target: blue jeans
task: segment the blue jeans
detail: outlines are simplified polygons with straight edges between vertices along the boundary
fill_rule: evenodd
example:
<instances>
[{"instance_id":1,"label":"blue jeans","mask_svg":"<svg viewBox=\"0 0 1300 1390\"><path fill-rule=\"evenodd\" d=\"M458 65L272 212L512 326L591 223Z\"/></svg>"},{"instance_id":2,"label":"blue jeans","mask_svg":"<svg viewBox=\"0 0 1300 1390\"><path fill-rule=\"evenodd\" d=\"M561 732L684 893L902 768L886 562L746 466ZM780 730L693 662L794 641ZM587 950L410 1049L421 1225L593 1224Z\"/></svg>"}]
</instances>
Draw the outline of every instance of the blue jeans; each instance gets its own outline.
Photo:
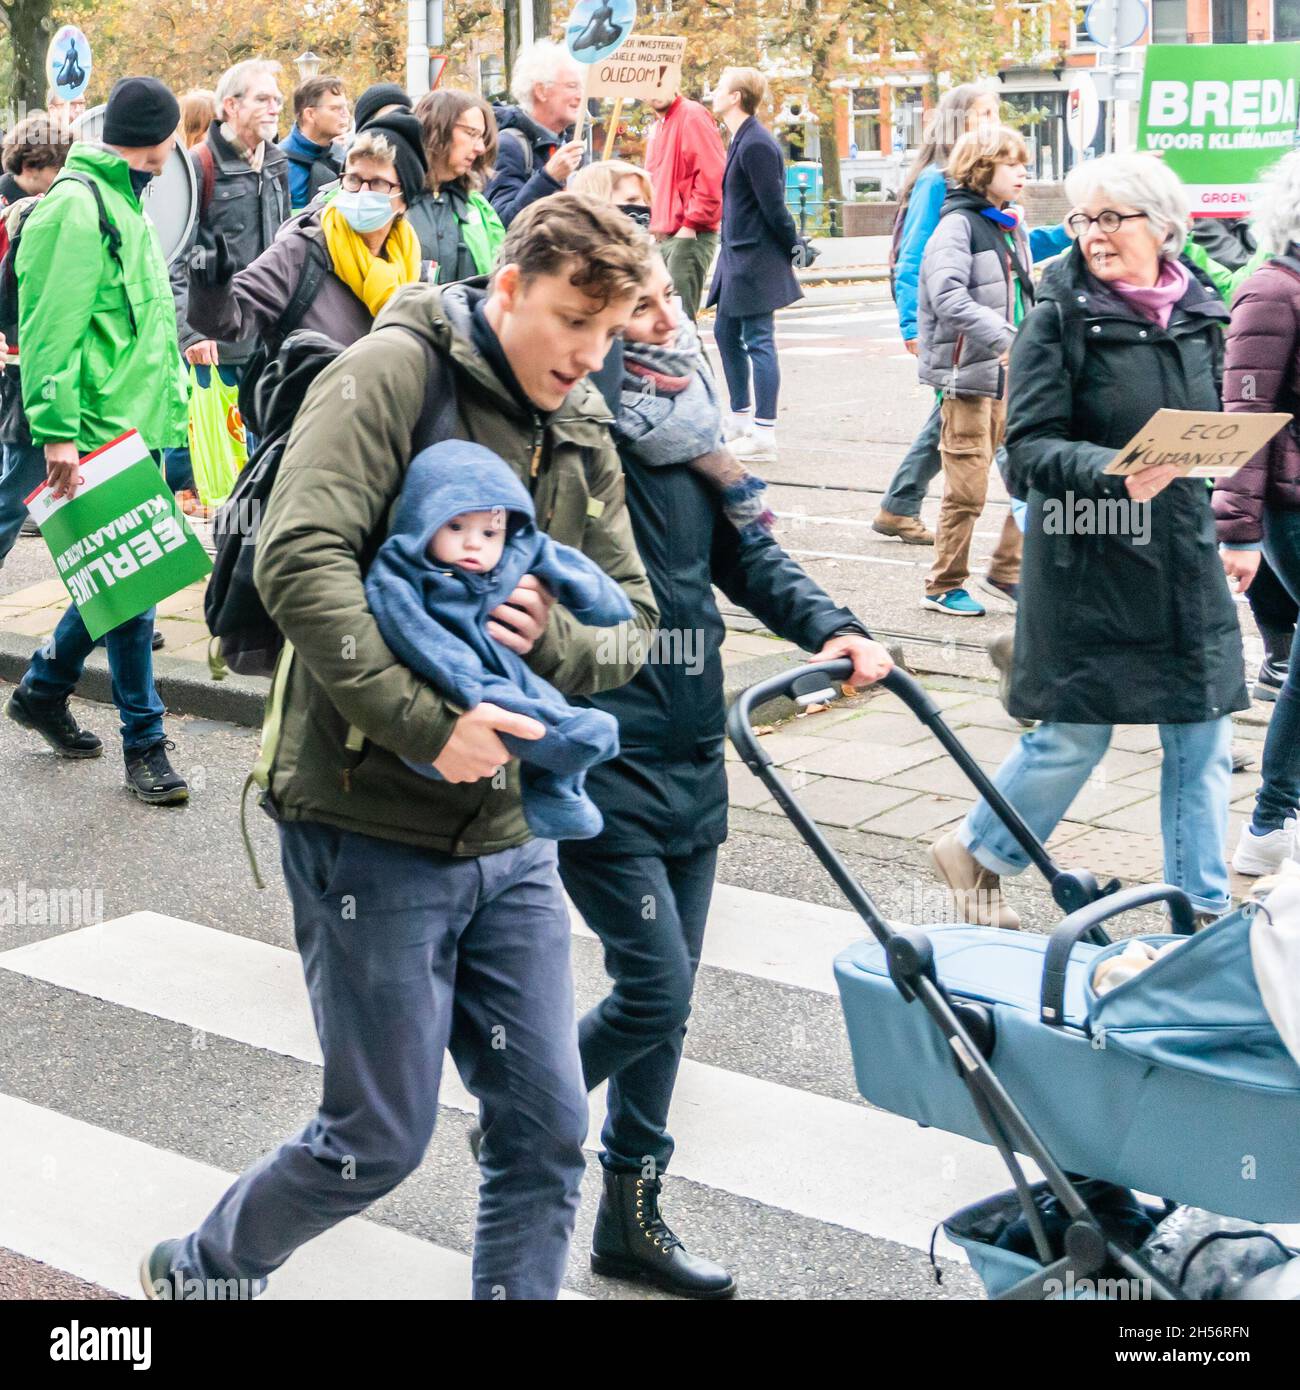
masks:
<instances>
[{"instance_id":1,"label":"blue jeans","mask_svg":"<svg viewBox=\"0 0 1300 1390\"><path fill-rule=\"evenodd\" d=\"M1300 803L1300 667L1300 627L1292 641L1290 666L1270 719L1263 753L1262 779L1250 828L1260 835L1282 827L1287 818L1296 814ZM1264 552L1277 577L1293 599L1300 600L1300 511L1267 507L1264 516Z\"/></svg>"},{"instance_id":2,"label":"blue jeans","mask_svg":"<svg viewBox=\"0 0 1300 1390\"><path fill-rule=\"evenodd\" d=\"M28 515L25 500L47 477L43 446L7 444L3 447L3 471L0 475L0 565L2 565L18 537L21 525Z\"/></svg>"},{"instance_id":3,"label":"blue jeans","mask_svg":"<svg viewBox=\"0 0 1300 1390\"><path fill-rule=\"evenodd\" d=\"M775 341L773 313L735 318L719 310L715 316L714 337L720 354L732 412L749 411L752 403L755 420L774 422L777 415L780 375ZM751 397L751 366L754 392Z\"/></svg>"},{"instance_id":4,"label":"blue jeans","mask_svg":"<svg viewBox=\"0 0 1300 1390\"><path fill-rule=\"evenodd\" d=\"M942 462L939 450L940 426L940 402L936 396L934 407L910 449L898 466L881 501L881 509L896 515L917 517L930 485L941 471Z\"/></svg>"},{"instance_id":5,"label":"blue jeans","mask_svg":"<svg viewBox=\"0 0 1300 1390\"><path fill-rule=\"evenodd\" d=\"M668 1112L679 1066L715 875L717 852L713 847L675 858L601 855L570 841L560 846L560 871L565 887L586 922L601 940L614 989L579 1021L578 1030L584 1081L589 1090L608 1078L607 1117L602 1132L602 1164L617 1171L641 1170L648 1157L662 1174L673 1155L674 1143L667 1130Z\"/></svg>"},{"instance_id":6,"label":"blue jeans","mask_svg":"<svg viewBox=\"0 0 1300 1390\"><path fill-rule=\"evenodd\" d=\"M307 821L279 825L285 882L293 905L295 933L324 1060L321 1108L302 1130L245 1172L176 1252L172 1272L187 1279L258 1281L276 1269L302 1244L386 1195L419 1166L435 1126L444 1050L449 1047L465 1085L481 1102L480 1190L472 1273L474 1298L554 1299L560 1288L578 1205L588 1115L574 1030L568 916L555 866L555 843L541 840L482 857L452 857Z\"/></svg>"},{"instance_id":7,"label":"blue jeans","mask_svg":"<svg viewBox=\"0 0 1300 1390\"><path fill-rule=\"evenodd\" d=\"M35 653L19 687L36 704L55 705L70 697L80 679L90 652L99 644L105 646L111 680L112 697L120 717L124 756L130 760L164 738L164 707L154 687L151 647L155 614L153 607L92 641L75 604L66 610L49 641Z\"/></svg>"},{"instance_id":8,"label":"blue jeans","mask_svg":"<svg viewBox=\"0 0 1300 1390\"><path fill-rule=\"evenodd\" d=\"M1231 719L1226 716L1207 722L1159 725L1163 756L1160 798L1165 880L1186 892L1198 911L1226 912L1231 900L1224 856L1231 782ZM1106 753L1113 726L1047 722L1024 734L999 770L994 783L1041 841L1046 841ZM1028 866L1028 857L982 799L966 818L958 832L959 840L984 867L1000 875L1014 875Z\"/></svg>"}]
</instances>

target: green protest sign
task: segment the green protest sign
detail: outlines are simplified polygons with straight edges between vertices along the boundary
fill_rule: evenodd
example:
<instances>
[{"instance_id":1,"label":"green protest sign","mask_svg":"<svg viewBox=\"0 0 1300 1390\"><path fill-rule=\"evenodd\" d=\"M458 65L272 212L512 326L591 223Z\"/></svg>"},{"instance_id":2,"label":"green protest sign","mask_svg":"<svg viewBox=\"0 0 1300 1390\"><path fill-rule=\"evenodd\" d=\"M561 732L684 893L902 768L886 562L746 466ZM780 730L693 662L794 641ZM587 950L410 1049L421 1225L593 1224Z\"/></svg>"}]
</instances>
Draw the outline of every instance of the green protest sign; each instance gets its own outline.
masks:
<instances>
[{"instance_id":1,"label":"green protest sign","mask_svg":"<svg viewBox=\"0 0 1300 1390\"><path fill-rule=\"evenodd\" d=\"M1297 91L1300 86L1300 43L1269 44L1155 45L1147 47L1138 135L1138 150L1163 152L1167 163L1186 185L1193 216L1245 216L1250 213L1263 173L1297 143Z\"/></svg>"},{"instance_id":2,"label":"green protest sign","mask_svg":"<svg viewBox=\"0 0 1300 1390\"><path fill-rule=\"evenodd\" d=\"M27 506L51 552L60 575L94 640L210 572L212 566L137 432L132 431L81 459L81 484L72 498L55 499L45 483L27 499Z\"/></svg>"}]
</instances>

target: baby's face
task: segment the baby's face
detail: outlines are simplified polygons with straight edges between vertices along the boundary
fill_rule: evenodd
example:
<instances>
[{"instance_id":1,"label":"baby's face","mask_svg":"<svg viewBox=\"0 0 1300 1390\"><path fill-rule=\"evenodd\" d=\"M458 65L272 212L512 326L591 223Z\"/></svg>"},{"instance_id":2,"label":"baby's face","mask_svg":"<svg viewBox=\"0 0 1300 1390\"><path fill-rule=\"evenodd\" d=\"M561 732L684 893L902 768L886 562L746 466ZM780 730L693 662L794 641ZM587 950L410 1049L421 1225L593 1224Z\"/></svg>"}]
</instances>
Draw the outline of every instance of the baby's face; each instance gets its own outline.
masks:
<instances>
[{"instance_id":1,"label":"baby's face","mask_svg":"<svg viewBox=\"0 0 1300 1390\"><path fill-rule=\"evenodd\" d=\"M487 511L467 512L454 517L435 532L429 550L431 557L440 563L452 565L474 573L487 573L494 569L501 559L506 537L506 517L503 509L498 508Z\"/></svg>"}]
</instances>

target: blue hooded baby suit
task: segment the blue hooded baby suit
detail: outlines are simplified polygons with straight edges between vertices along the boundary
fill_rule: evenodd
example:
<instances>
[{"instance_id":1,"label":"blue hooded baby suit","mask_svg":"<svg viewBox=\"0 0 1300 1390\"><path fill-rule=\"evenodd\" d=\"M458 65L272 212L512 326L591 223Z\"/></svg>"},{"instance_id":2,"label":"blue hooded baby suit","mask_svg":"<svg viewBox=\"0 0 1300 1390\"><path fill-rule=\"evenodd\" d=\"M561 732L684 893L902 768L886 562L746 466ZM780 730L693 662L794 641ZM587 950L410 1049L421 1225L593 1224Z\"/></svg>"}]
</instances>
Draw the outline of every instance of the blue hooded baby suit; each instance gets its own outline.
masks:
<instances>
[{"instance_id":1,"label":"blue hooded baby suit","mask_svg":"<svg viewBox=\"0 0 1300 1390\"><path fill-rule=\"evenodd\" d=\"M385 641L400 660L454 703L468 710L485 701L541 721L547 733L535 742L505 735L502 740L521 763L522 808L530 829L541 838L587 839L601 832L602 816L583 788L587 768L618 754L616 719L601 711L570 706L556 689L533 672L519 656L486 634L487 615L510 596L524 574L533 574L579 622L603 627L632 618L634 610L622 589L580 551L557 542L537 529L530 494L507 464L488 449L470 442L444 441L421 451L410 464L389 531L364 581L369 605ZM471 573L435 560L427 553L436 530L459 514L497 509L507 512L507 536L501 560L489 573ZM417 771L436 778L439 774L430 765L409 763Z\"/></svg>"}]
</instances>

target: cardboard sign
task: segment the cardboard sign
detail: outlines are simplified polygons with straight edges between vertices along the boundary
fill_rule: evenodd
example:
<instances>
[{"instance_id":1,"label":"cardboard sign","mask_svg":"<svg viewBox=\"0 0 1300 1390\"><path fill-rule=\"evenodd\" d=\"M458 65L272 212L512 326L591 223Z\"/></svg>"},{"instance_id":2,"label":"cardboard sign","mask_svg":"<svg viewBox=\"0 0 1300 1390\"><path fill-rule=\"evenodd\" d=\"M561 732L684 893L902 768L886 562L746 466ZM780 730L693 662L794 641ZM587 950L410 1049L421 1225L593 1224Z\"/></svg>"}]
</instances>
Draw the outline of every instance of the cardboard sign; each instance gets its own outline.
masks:
<instances>
[{"instance_id":1,"label":"cardboard sign","mask_svg":"<svg viewBox=\"0 0 1300 1390\"><path fill-rule=\"evenodd\" d=\"M81 484L73 497L56 499L46 483L28 497L27 506L51 552L60 575L93 640L211 572L211 563L138 433L132 431L80 460Z\"/></svg>"},{"instance_id":2,"label":"cardboard sign","mask_svg":"<svg viewBox=\"0 0 1300 1390\"><path fill-rule=\"evenodd\" d=\"M1160 409L1104 470L1109 475L1129 476L1155 466L1174 464L1184 477L1213 478L1230 476L1270 441L1294 418L1286 413L1231 413Z\"/></svg>"},{"instance_id":3,"label":"cardboard sign","mask_svg":"<svg viewBox=\"0 0 1300 1390\"><path fill-rule=\"evenodd\" d=\"M1138 138L1139 151L1163 153L1166 163L1184 183L1193 216L1249 216L1265 170L1296 145L1298 95L1300 91L1300 43L1248 44L1152 45L1146 48Z\"/></svg>"},{"instance_id":4,"label":"cardboard sign","mask_svg":"<svg viewBox=\"0 0 1300 1390\"><path fill-rule=\"evenodd\" d=\"M686 41L685 37L634 35L625 42L613 56L593 66L588 81L588 95L594 98L639 101L675 94L679 88Z\"/></svg>"}]
</instances>

